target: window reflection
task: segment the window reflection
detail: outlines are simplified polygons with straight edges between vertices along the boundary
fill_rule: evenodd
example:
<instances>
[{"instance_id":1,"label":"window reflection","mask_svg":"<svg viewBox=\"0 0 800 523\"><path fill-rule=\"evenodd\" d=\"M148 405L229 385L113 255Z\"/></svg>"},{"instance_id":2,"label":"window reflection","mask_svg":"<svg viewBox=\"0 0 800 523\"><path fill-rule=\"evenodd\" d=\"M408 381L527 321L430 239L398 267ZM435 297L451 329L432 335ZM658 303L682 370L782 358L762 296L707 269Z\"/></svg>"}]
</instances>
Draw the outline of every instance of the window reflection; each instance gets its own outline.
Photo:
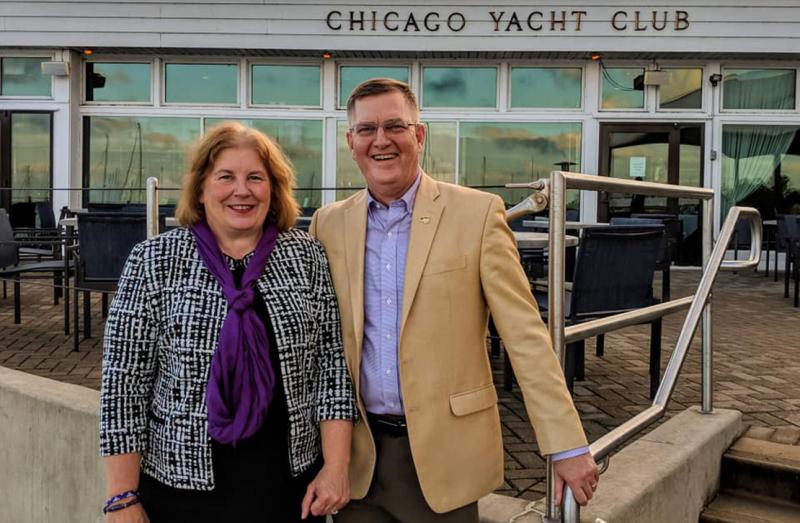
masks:
<instances>
[{"instance_id":1,"label":"window reflection","mask_svg":"<svg viewBox=\"0 0 800 523\"><path fill-rule=\"evenodd\" d=\"M427 132L425 143L421 157L421 165L424 171L436 180L452 183L457 183L456 170L457 122L425 122Z\"/></svg>"},{"instance_id":2,"label":"window reflection","mask_svg":"<svg viewBox=\"0 0 800 523\"><path fill-rule=\"evenodd\" d=\"M765 219L773 219L776 213L800 213L800 131L799 126L744 125L724 125L723 130L722 187L723 203L722 216L726 215L732 205L742 205L756 207Z\"/></svg>"},{"instance_id":3,"label":"window reflection","mask_svg":"<svg viewBox=\"0 0 800 523\"><path fill-rule=\"evenodd\" d=\"M238 68L237 64L185 64L171 63L165 65L165 79L166 91L165 102L170 103L198 104L202 103L215 104L235 104L238 100L238 89L237 85Z\"/></svg>"},{"instance_id":4,"label":"window reflection","mask_svg":"<svg viewBox=\"0 0 800 523\"><path fill-rule=\"evenodd\" d=\"M323 138L322 121L318 120L256 119L244 119L239 121L243 124L259 130L267 135L278 143L295 168L296 176L296 186L295 197L300 205L309 212L313 209L319 208L322 203L322 195L320 189L322 185L322 142ZM231 119L206 118L206 130L222 122Z\"/></svg>"},{"instance_id":5,"label":"window reflection","mask_svg":"<svg viewBox=\"0 0 800 523\"><path fill-rule=\"evenodd\" d=\"M150 63L111 63L91 62L86 64L86 100L101 102L151 102L151 71L152 67Z\"/></svg>"},{"instance_id":6,"label":"window reflection","mask_svg":"<svg viewBox=\"0 0 800 523\"><path fill-rule=\"evenodd\" d=\"M723 86L723 109L776 109L790 110L795 108L795 71L787 69L726 69L724 73Z\"/></svg>"},{"instance_id":7,"label":"window reflection","mask_svg":"<svg viewBox=\"0 0 800 523\"><path fill-rule=\"evenodd\" d=\"M668 74L668 81L659 87L659 107L662 109L700 109L702 106L702 69L672 69L664 71Z\"/></svg>"},{"instance_id":8,"label":"window reflection","mask_svg":"<svg viewBox=\"0 0 800 523\"><path fill-rule=\"evenodd\" d=\"M336 187L342 189L336 190L336 200L341 200L347 198L366 185L363 177L355 161L353 160L347 144L346 134L349 127L347 120L341 120L337 122L337 145L336 166Z\"/></svg>"},{"instance_id":9,"label":"window reflection","mask_svg":"<svg viewBox=\"0 0 800 523\"><path fill-rule=\"evenodd\" d=\"M264 105L291 105L320 106L320 67L316 65L252 65L252 92L251 99L253 104Z\"/></svg>"},{"instance_id":10,"label":"window reflection","mask_svg":"<svg viewBox=\"0 0 800 523\"><path fill-rule=\"evenodd\" d=\"M11 113L11 185L14 189L12 193L12 203L31 201L45 201L50 199L50 190L43 190L25 191L26 188L48 188L51 184L51 153L50 113Z\"/></svg>"},{"instance_id":11,"label":"window reflection","mask_svg":"<svg viewBox=\"0 0 800 523\"><path fill-rule=\"evenodd\" d=\"M374 78L390 78L408 83L409 79L409 72L408 67L404 66L374 67L372 66L342 66L339 70L339 107L346 107L347 101L350 95L357 85L365 81Z\"/></svg>"},{"instance_id":12,"label":"window reflection","mask_svg":"<svg viewBox=\"0 0 800 523\"><path fill-rule=\"evenodd\" d=\"M578 68L528 68L514 67L511 71L511 107L518 108L581 108L581 80L582 70Z\"/></svg>"},{"instance_id":13,"label":"window reflection","mask_svg":"<svg viewBox=\"0 0 800 523\"><path fill-rule=\"evenodd\" d=\"M89 129L89 187L95 189L107 189L89 191L89 201L105 203L140 203L145 201L145 192L138 189L144 187L147 177L154 176L158 178L160 187L179 187L185 167L185 156L187 148L200 134L200 118L138 117L105 117L93 116L87 117ZM163 190L161 203L176 203L180 191Z\"/></svg>"},{"instance_id":14,"label":"window reflection","mask_svg":"<svg viewBox=\"0 0 800 523\"><path fill-rule=\"evenodd\" d=\"M573 163L572 171L580 171L581 123L485 123L461 122L460 127L460 184L482 187L487 191L500 195L508 205L516 204L530 194L528 189L507 189L496 187L513 182L527 182L550 176L550 172L569 162ZM578 191L571 191L568 199L570 208L577 208Z\"/></svg>"},{"instance_id":15,"label":"window reflection","mask_svg":"<svg viewBox=\"0 0 800 523\"><path fill-rule=\"evenodd\" d=\"M424 67L423 72L422 105L426 107L496 107L496 98L497 69L493 67L474 67L470 68L442 67Z\"/></svg>"},{"instance_id":16,"label":"window reflection","mask_svg":"<svg viewBox=\"0 0 800 523\"><path fill-rule=\"evenodd\" d=\"M51 77L41 73L41 63L50 59L46 58L14 58L6 57L1 60L2 73L0 94L4 96L51 96Z\"/></svg>"},{"instance_id":17,"label":"window reflection","mask_svg":"<svg viewBox=\"0 0 800 523\"><path fill-rule=\"evenodd\" d=\"M608 68L601 65L602 80L602 100L601 107L604 109L640 109L644 107L644 92L642 88L636 89L634 86L634 80L645 73L643 68Z\"/></svg>"}]
</instances>

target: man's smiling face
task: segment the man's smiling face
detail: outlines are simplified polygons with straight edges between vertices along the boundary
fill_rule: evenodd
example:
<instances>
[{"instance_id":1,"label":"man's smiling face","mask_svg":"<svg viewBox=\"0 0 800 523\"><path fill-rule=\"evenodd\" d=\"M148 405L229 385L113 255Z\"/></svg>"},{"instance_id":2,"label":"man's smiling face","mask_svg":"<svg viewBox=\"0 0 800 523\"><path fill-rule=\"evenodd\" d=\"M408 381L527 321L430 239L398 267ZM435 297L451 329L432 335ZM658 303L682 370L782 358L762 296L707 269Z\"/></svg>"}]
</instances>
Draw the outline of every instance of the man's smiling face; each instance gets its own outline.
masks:
<instances>
[{"instance_id":1,"label":"man's smiling face","mask_svg":"<svg viewBox=\"0 0 800 523\"><path fill-rule=\"evenodd\" d=\"M347 134L348 145L352 155L364 177L373 197L386 204L401 197L413 183L417 175L419 158L425 136L425 128L421 125L407 125L418 123L418 114L409 105L400 91L393 91L383 94L364 97L356 100L350 119L351 130ZM377 126L377 131L371 136L365 136L354 130L365 126ZM401 132L387 132L384 127L393 123L408 127Z\"/></svg>"}]
</instances>

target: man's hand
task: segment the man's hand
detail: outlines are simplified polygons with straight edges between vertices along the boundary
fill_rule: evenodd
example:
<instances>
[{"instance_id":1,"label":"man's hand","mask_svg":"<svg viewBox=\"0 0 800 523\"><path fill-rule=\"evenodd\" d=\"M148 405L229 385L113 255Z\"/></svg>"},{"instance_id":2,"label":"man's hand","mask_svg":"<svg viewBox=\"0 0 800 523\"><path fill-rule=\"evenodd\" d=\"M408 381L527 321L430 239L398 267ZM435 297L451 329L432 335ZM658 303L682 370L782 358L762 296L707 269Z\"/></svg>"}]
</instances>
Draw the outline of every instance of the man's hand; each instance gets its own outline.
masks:
<instances>
[{"instance_id":1,"label":"man's hand","mask_svg":"<svg viewBox=\"0 0 800 523\"><path fill-rule=\"evenodd\" d=\"M310 513L315 516L334 514L349 502L349 482L347 469L342 467L329 467L327 465L322 468L313 481L309 484L301 506L301 519L306 519Z\"/></svg>"},{"instance_id":2,"label":"man's hand","mask_svg":"<svg viewBox=\"0 0 800 523\"><path fill-rule=\"evenodd\" d=\"M599 470L592 456L588 452L581 455L553 462L556 484L556 504L561 506L565 483L570 487L578 504L584 506L591 499L599 481Z\"/></svg>"}]
</instances>

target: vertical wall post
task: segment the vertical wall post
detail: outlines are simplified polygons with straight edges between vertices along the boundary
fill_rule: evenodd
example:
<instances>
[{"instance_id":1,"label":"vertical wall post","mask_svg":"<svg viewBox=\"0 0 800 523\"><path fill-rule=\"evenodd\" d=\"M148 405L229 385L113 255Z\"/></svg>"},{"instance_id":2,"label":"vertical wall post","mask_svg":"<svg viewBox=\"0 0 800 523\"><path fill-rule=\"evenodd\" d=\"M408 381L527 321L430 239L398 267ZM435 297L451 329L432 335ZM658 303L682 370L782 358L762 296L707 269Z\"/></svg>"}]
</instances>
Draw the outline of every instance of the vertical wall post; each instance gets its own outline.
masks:
<instances>
[{"instance_id":1,"label":"vertical wall post","mask_svg":"<svg viewBox=\"0 0 800 523\"><path fill-rule=\"evenodd\" d=\"M148 239L153 237L159 234L159 215L158 192L158 179L155 177L148 177L146 181L146 231Z\"/></svg>"}]
</instances>

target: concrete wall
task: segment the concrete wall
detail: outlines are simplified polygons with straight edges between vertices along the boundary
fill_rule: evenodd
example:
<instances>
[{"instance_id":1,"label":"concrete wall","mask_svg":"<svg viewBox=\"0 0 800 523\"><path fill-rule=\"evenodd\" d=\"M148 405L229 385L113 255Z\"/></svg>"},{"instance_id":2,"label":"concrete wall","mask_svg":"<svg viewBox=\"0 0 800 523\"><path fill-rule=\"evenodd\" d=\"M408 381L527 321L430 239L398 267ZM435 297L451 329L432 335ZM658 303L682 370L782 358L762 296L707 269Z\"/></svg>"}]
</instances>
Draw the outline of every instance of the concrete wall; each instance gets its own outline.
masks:
<instances>
[{"instance_id":1,"label":"concrete wall","mask_svg":"<svg viewBox=\"0 0 800 523\"><path fill-rule=\"evenodd\" d=\"M612 523L696 523L700 513L718 490L721 456L742 431L741 412L719 408L709 415L702 415L697 407L693 407L677 415L613 456L608 470L601 478L594 498L581 513L581 522L586 523L601 521ZM526 501L505 496L489 495L482 499L479 505L482 523L506 523L514 514L519 514L529 505ZM516 523L531 523L541 521L535 513L518 518ZM538 503L536 508L543 509L543 503Z\"/></svg>"},{"instance_id":2,"label":"concrete wall","mask_svg":"<svg viewBox=\"0 0 800 523\"><path fill-rule=\"evenodd\" d=\"M18 523L88 523L102 521L100 508L105 498L104 474L98 453L99 443L98 426L99 392L0 367L0 521Z\"/></svg>"}]
</instances>

